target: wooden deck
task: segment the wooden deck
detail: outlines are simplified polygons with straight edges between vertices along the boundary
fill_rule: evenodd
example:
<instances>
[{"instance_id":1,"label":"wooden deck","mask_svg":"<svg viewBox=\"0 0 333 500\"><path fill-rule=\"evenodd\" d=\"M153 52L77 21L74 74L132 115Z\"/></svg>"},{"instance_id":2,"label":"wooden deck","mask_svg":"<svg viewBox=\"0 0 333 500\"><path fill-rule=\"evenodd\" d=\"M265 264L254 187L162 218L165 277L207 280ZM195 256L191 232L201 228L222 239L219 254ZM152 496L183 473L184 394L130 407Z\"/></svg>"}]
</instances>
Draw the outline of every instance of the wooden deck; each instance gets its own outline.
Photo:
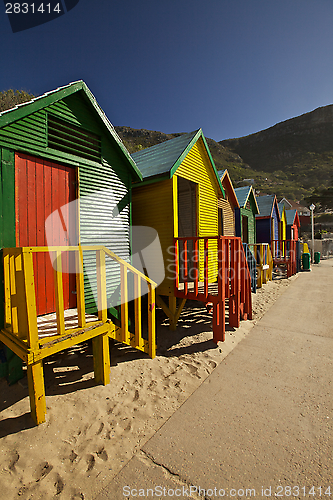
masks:
<instances>
[{"instance_id":1,"label":"wooden deck","mask_svg":"<svg viewBox=\"0 0 333 500\"><path fill-rule=\"evenodd\" d=\"M56 313L53 313L37 317L38 338L43 339L47 337L52 337L58 335L57 326L57 320ZM78 312L77 308L64 311L65 325L65 330L70 330L79 328L78 316ZM88 328L90 323L98 321L98 316L90 314L85 314L86 323Z\"/></svg>"}]
</instances>

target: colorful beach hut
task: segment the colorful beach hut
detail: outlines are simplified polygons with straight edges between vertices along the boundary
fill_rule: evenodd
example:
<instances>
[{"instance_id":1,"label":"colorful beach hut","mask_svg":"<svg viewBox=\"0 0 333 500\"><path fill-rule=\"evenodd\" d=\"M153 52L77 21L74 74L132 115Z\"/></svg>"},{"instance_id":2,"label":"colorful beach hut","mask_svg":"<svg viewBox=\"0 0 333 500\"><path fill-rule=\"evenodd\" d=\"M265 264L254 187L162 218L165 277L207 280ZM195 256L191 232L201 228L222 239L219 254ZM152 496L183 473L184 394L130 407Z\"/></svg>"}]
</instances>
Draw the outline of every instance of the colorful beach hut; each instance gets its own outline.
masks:
<instances>
[{"instance_id":1,"label":"colorful beach hut","mask_svg":"<svg viewBox=\"0 0 333 500\"><path fill-rule=\"evenodd\" d=\"M239 209L239 205L238 201L231 179L227 170L224 170L219 172L221 183L224 189L225 195L224 197L219 197L218 203L219 215L219 234L225 236L236 236L235 219L235 210Z\"/></svg>"},{"instance_id":2,"label":"colorful beach hut","mask_svg":"<svg viewBox=\"0 0 333 500\"><path fill-rule=\"evenodd\" d=\"M286 220L287 224L286 229L286 235L288 240L298 240L300 224L300 222L297 210L286 210Z\"/></svg>"},{"instance_id":3,"label":"colorful beach hut","mask_svg":"<svg viewBox=\"0 0 333 500\"><path fill-rule=\"evenodd\" d=\"M27 364L29 391L32 415L37 424L45 420L45 398L42 360L50 355L89 339L93 338L95 380L104 384L109 383L110 365L108 339L111 337L154 355L154 284L141 273L132 267L130 252L131 190L132 182L141 180L142 176L108 119L83 81L78 81L52 91L0 114L1 204L0 242L4 257L1 272L4 283L0 299L1 341ZM149 288L150 313L149 342L142 339L140 330L136 332L135 347L128 331L128 288L129 274L134 280L146 283ZM41 319L44 315L54 313L54 323L46 328ZM141 315L139 299L135 302L137 317ZM70 326L66 318L68 310L73 311ZM116 325L109 317L118 316Z\"/></svg>"},{"instance_id":4,"label":"colorful beach hut","mask_svg":"<svg viewBox=\"0 0 333 500\"><path fill-rule=\"evenodd\" d=\"M235 209L235 222L236 236L240 236L243 242L251 245L256 243L256 227L255 216L259 214L259 209L253 189L252 185L248 186L240 187L234 190L240 207Z\"/></svg>"},{"instance_id":5,"label":"colorful beach hut","mask_svg":"<svg viewBox=\"0 0 333 500\"><path fill-rule=\"evenodd\" d=\"M284 241L287 239L286 234L287 221L286 216L286 209L284 204L282 203L278 203L279 212L280 214L279 233L279 239L280 241Z\"/></svg>"},{"instance_id":6,"label":"colorful beach hut","mask_svg":"<svg viewBox=\"0 0 333 500\"><path fill-rule=\"evenodd\" d=\"M240 244L240 239L233 239L231 253L225 247L231 243L228 239L220 240L218 200L226 196L207 144L201 129L136 152L132 156L143 177L143 182L135 185L132 193L133 207L133 225L151 226L158 232L165 264L165 278L157 289L157 303L164 311L170 319L170 327L174 329L186 300L191 299L213 304L213 329L215 341L224 340L225 330L225 298L230 297L229 323L238 325L240 310L244 312L244 317L251 314L250 309L251 294L248 274L242 271L243 287L240 295L240 274L233 273L233 284L220 281L226 276L225 269L221 270L221 266L238 266L244 255L236 252ZM234 221L233 212L230 207L230 218ZM235 264L234 258L240 259ZM229 231L234 235L234 229Z\"/></svg>"},{"instance_id":7,"label":"colorful beach hut","mask_svg":"<svg viewBox=\"0 0 333 500\"><path fill-rule=\"evenodd\" d=\"M279 231L280 215L276 195L266 195L264 196L260 196L256 198L257 203L259 208L259 214L255 216L256 218L256 239L258 243L266 243L271 244L272 241L279 239Z\"/></svg>"}]
</instances>

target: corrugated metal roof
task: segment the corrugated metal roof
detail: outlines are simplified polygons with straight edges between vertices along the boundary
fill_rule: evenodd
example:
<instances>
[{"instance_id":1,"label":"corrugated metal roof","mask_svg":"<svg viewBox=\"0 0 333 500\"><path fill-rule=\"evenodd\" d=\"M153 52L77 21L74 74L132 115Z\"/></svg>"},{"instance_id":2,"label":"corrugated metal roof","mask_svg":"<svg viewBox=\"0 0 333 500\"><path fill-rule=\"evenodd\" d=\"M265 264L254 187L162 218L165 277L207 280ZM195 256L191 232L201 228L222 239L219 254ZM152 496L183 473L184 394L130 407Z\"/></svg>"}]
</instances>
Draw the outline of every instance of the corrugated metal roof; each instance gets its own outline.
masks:
<instances>
[{"instance_id":1,"label":"corrugated metal roof","mask_svg":"<svg viewBox=\"0 0 333 500\"><path fill-rule=\"evenodd\" d=\"M252 186L245 186L243 187L235 188L234 190L236 194L240 207L242 207L244 208L247 202Z\"/></svg>"},{"instance_id":2,"label":"corrugated metal roof","mask_svg":"<svg viewBox=\"0 0 333 500\"><path fill-rule=\"evenodd\" d=\"M264 196L260 196L256 198L260 213L260 216L271 216L275 195L266 195Z\"/></svg>"},{"instance_id":3,"label":"corrugated metal roof","mask_svg":"<svg viewBox=\"0 0 333 500\"><path fill-rule=\"evenodd\" d=\"M297 211L298 210L286 210L286 215L287 225L292 225L294 222Z\"/></svg>"},{"instance_id":4,"label":"corrugated metal roof","mask_svg":"<svg viewBox=\"0 0 333 500\"><path fill-rule=\"evenodd\" d=\"M150 177L159 175L169 173L186 148L187 148L197 133L198 131L195 132L184 134L180 136L131 154L144 179Z\"/></svg>"}]
</instances>

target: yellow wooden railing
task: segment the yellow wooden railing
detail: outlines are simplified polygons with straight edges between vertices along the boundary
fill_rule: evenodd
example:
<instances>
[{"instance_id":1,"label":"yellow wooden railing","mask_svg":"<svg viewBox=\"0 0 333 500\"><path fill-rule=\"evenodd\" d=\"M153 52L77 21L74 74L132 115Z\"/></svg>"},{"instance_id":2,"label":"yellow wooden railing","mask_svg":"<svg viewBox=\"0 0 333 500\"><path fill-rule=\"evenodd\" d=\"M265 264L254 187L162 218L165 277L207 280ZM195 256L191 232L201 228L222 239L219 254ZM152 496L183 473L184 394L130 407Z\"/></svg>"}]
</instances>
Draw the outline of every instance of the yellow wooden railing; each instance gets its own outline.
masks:
<instances>
[{"instance_id":1,"label":"yellow wooden railing","mask_svg":"<svg viewBox=\"0 0 333 500\"><path fill-rule=\"evenodd\" d=\"M154 357L156 353L155 330L155 283L128 263L103 246L94 246L64 247L27 247L3 249L5 314L4 327L0 333L0 339L27 364L29 391L32 415L37 424L45 421L45 395L42 360L51 355L85 341L93 338L94 373L96 381L105 384L109 383L110 375L109 338L115 339L142 351ZM38 328L35 288L33 254L42 252L51 254L53 264L56 332L50 336L40 338ZM66 328L65 320L62 263L61 256L63 252L74 252L76 265L77 327ZM96 320L86 321L83 264L83 251L96 251L97 303L98 314ZM120 265L121 322L116 326L107 316L106 258L110 258ZM135 314L134 333L129 332L128 297L128 273L134 274L134 310ZM141 291L142 281L148 288L148 339L143 338L142 325Z\"/></svg>"},{"instance_id":2,"label":"yellow wooden railing","mask_svg":"<svg viewBox=\"0 0 333 500\"><path fill-rule=\"evenodd\" d=\"M261 288L263 284L267 284L267 281L272 280L273 272L273 259L270 247L268 243L259 243L255 244L248 244L256 260L257 274L257 288Z\"/></svg>"}]
</instances>

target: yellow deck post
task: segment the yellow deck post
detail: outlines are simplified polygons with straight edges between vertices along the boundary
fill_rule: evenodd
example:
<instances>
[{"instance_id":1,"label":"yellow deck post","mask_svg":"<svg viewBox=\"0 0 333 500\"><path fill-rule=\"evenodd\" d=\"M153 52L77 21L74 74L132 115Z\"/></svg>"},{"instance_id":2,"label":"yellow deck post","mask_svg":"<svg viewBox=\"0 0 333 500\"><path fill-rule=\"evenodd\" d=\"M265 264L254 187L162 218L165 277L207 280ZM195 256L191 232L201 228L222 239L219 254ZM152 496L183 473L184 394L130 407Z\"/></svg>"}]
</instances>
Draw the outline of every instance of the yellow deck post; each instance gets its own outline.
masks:
<instances>
[{"instance_id":1,"label":"yellow deck post","mask_svg":"<svg viewBox=\"0 0 333 500\"><path fill-rule=\"evenodd\" d=\"M55 265L54 270L55 294L56 311L57 325L58 334L63 335L65 331L64 308L63 289L62 266L62 261L61 250L56 250L58 251L54 252L56 258L54 262Z\"/></svg>"},{"instance_id":2,"label":"yellow deck post","mask_svg":"<svg viewBox=\"0 0 333 500\"><path fill-rule=\"evenodd\" d=\"M85 308L84 285L83 262L83 254L81 245L76 253L75 251L76 267L76 276L77 298L78 322L79 327L86 327Z\"/></svg>"},{"instance_id":3,"label":"yellow deck post","mask_svg":"<svg viewBox=\"0 0 333 500\"><path fill-rule=\"evenodd\" d=\"M100 383L106 385L110 383L110 362L109 341L109 337L107 333L94 338L93 339L93 355L94 369L95 379L96 383Z\"/></svg>"},{"instance_id":4,"label":"yellow deck post","mask_svg":"<svg viewBox=\"0 0 333 500\"><path fill-rule=\"evenodd\" d=\"M28 364L27 369L28 386L30 401L31 411L31 415L36 424L38 425L45 422L46 407L45 392L44 380L43 367L42 361L39 361L33 364Z\"/></svg>"},{"instance_id":5,"label":"yellow deck post","mask_svg":"<svg viewBox=\"0 0 333 500\"><path fill-rule=\"evenodd\" d=\"M148 282L148 302L149 306L148 315L148 333L149 353L150 358L154 358L156 354L156 350L155 329L155 288Z\"/></svg>"}]
</instances>

